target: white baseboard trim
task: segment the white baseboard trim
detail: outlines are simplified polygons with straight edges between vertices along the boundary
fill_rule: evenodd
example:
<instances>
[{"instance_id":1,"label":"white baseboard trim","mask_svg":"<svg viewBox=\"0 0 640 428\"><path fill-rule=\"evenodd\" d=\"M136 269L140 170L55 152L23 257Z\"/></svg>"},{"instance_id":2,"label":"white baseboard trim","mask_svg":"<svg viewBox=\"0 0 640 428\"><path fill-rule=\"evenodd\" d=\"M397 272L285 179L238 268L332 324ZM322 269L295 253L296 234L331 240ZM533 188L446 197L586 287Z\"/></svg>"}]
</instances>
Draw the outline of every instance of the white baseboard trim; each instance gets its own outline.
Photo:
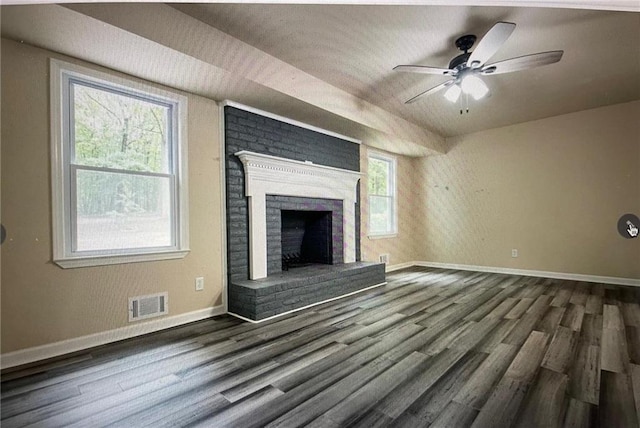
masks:
<instances>
[{"instance_id":1,"label":"white baseboard trim","mask_svg":"<svg viewBox=\"0 0 640 428\"><path fill-rule=\"evenodd\" d=\"M399 264L393 265L386 265L385 268L385 272L392 272L397 270L404 269L409 267L416 266L418 262L412 262L407 262Z\"/></svg>"},{"instance_id":2,"label":"white baseboard trim","mask_svg":"<svg viewBox=\"0 0 640 428\"><path fill-rule=\"evenodd\" d=\"M417 266L448 269L452 269L474 271L529 276L590 282L640 287L640 279L616 277L600 276L570 273L555 272L532 270L527 270L508 268L445 263L421 261L413 261L415 262L405 263L396 269L393 265L394 270L400 269L412 266Z\"/></svg>"},{"instance_id":3,"label":"white baseboard trim","mask_svg":"<svg viewBox=\"0 0 640 428\"><path fill-rule=\"evenodd\" d=\"M205 319L225 313L223 306L216 306L173 316L165 317L155 320L97 333L16 351L0 355L0 368L4 369L43 360L62 355L67 354L126 339Z\"/></svg>"},{"instance_id":4,"label":"white baseboard trim","mask_svg":"<svg viewBox=\"0 0 640 428\"><path fill-rule=\"evenodd\" d=\"M325 300L302 307L298 308L256 321L234 313L229 311L228 314L248 322L252 323L257 324L289 314L309 308L339 299L359 293L368 290L388 284L385 282L371 286L329 299Z\"/></svg>"}]
</instances>

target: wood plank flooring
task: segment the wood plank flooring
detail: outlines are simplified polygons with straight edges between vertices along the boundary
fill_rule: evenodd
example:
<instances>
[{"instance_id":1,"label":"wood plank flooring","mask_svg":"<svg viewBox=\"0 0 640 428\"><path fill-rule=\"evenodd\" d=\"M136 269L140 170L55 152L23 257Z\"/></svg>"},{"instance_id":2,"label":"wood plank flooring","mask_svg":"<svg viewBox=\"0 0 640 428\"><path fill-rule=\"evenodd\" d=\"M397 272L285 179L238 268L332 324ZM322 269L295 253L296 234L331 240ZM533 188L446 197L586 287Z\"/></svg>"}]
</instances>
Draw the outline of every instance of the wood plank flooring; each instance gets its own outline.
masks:
<instances>
[{"instance_id":1,"label":"wood plank flooring","mask_svg":"<svg viewBox=\"0 0 640 428\"><path fill-rule=\"evenodd\" d=\"M260 324L250 324L226 315L2 373L1 422L2 427L188 426L193 427L415 427L590 427L638 427L640 412L640 289L591 283L450 270L412 268L388 274L388 285Z\"/></svg>"}]
</instances>

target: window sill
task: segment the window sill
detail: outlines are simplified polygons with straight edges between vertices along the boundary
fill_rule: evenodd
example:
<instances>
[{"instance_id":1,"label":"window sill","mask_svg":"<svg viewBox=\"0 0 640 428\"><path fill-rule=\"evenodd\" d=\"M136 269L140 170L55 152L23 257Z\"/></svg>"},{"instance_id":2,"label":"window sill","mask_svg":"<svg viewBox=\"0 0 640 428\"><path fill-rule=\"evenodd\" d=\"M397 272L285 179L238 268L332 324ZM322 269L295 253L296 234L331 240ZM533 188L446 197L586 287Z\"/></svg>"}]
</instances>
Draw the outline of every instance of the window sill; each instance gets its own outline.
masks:
<instances>
[{"instance_id":1,"label":"window sill","mask_svg":"<svg viewBox=\"0 0 640 428\"><path fill-rule=\"evenodd\" d=\"M68 258L55 260L53 262L64 269L73 268L99 266L119 264L124 264L142 262L167 260L184 258L190 251L189 249L141 254L115 255L89 256Z\"/></svg>"},{"instance_id":2,"label":"window sill","mask_svg":"<svg viewBox=\"0 0 640 428\"><path fill-rule=\"evenodd\" d=\"M373 235L368 235L368 238L371 240L384 239L395 238L397 237L397 233L393 233L389 234L385 234Z\"/></svg>"}]
</instances>

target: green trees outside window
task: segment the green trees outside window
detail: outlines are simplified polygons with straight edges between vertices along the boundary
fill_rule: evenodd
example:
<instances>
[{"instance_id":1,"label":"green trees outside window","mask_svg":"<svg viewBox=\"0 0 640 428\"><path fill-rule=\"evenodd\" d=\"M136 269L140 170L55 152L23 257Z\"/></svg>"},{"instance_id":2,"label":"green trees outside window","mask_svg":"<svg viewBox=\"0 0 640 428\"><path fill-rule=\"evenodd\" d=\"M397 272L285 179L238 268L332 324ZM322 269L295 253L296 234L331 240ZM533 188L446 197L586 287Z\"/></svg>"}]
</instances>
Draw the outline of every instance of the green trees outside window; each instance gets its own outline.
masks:
<instances>
[{"instance_id":1,"label":"green trees outside window","mask_svg":"<svg viewBox=\"0 0 640 428\"><path fill-rule=\"evenodd\" d=\"M369 235L387 235L396 233L395 206L395 160L381 155L371 154L368 160L368 183L369 205Z\"/></svg>"},{"instance_id":2,"label":"green trees outside window","mask_svg":"<svg viewBox=\"0 0 640 428\"><path fill-rule=\"evenodd\" d=\"M171 106L140 99L131 95L94 87L71 81L70 86L72 96L73 128L71 169L72 175L75 179L75 205L76 211L74 249L78 251L89 251L125 248L137 248L170 246L173 242L171 202L172 170L170 143Z\"/></svg>"}]
</instances>

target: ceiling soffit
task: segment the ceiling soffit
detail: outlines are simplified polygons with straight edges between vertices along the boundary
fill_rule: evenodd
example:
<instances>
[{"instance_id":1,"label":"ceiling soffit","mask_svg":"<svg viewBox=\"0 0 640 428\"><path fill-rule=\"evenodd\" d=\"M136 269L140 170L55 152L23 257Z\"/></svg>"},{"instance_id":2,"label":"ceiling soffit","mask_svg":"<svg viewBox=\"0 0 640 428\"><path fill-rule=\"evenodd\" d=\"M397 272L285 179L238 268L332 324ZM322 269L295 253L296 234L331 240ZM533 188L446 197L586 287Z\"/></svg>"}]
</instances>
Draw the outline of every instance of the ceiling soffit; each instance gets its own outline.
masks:
<instances>
[{"instance_id":1,"label":"ceiling soffit","mask_svg":"<svg viewBox=\"0 0 640 428\"><path fill-rule=\"evenodd\" d=\"M278 83L277 77L281 68L295 79L300 77L295 68L212 28L165 5L95 5L100 11L97 18L57 5L2 6L2 37L19 41L83 60L150 81L216 100L228 99L355 138L377 148L409 156L426 156L444 152L444 138L343 92L323 82L324 93L314 84L312 76L305 77L313 87L312 99L295 97L301 89L283 87L282 82L274 88L267 84L271 81ZM237 70L238 62L263 66L262 70L268 77L252 80ZM135 26L135 22L148 22L148 26L136 31L119 21ZM255 60L240 49L246 48L263 57ZM222 40L198 33L198 29L206 32L213 30ZM227 58L218 65L211 60L211 56ZM147 20L149 12L164 19ZM193 45L194 49L179 49L180 45ZM351 104L354 110L346 108L343 100ZM176 43L163 43L168 38ZM117 49L125 45L127 50ZM168 37L173 32L176 37Z\"/></svg>"}]
</instances>

